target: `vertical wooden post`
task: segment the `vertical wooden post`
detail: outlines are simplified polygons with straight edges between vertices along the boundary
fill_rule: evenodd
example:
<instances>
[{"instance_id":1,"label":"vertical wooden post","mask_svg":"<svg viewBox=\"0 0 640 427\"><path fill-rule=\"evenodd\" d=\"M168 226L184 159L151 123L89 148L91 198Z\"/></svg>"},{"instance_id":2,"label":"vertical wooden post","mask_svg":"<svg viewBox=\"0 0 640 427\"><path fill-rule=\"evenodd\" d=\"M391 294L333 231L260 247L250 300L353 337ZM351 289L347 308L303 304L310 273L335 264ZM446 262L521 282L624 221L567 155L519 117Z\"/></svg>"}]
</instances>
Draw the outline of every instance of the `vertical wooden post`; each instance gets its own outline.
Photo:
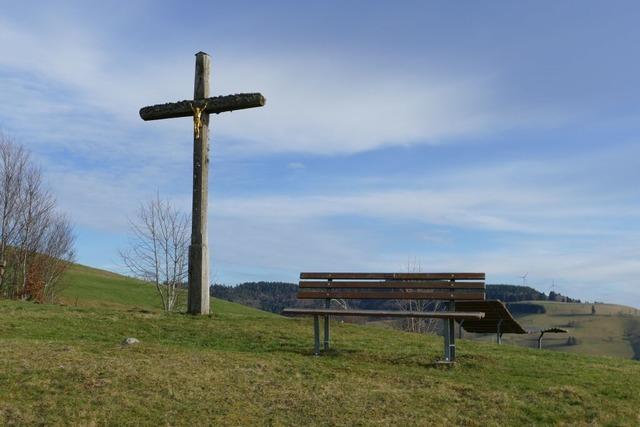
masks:
<instances>
[{"instance_id":1,"label":"vertical wooden post","mask_svg":"<svg viewBox=\"0 0 640 427\"><path fill-rule=\"evenodd\" d=\"M189 314L208 314L210 309L209 284L209 263L207 235L207 208L209 149L208 144L208 134L209 114L202 113L200 130L194 128L193 180L192 217L192 229L191 244L189 248L189 275L188 310ZM194 100L197 101L210 97L210 58L205 52L197 52L196 57L194 92Z\"/></svg>"}]
</instances>

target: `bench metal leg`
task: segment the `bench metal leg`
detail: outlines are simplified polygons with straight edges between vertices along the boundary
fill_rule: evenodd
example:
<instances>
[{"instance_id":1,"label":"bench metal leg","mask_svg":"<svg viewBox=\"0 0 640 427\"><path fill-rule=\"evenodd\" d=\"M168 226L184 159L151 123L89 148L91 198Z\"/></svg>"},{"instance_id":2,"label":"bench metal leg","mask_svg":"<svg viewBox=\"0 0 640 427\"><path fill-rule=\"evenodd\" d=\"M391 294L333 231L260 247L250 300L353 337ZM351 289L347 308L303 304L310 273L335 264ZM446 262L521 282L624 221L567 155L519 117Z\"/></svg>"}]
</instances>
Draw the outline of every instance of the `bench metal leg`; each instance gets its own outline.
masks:
<instances>
[{"instance_id":1,"label":"bench metal leg","mask_svg":"<svg viewBox=\"0 0 640 427\"><path fill-rule=\"evenodd\" d=\"M330 316L326 315L325 317L324 315L324 349L325 351L329 350L330 332L330 325L329 320Z\"/></svg>"},{"instance_id":2,"label":"bench metal leg","mask_svg":"<svg viewBox=\"0 0 640 427\"><path fill-rule=\"evenodd\" d=\"M450 338L449 327L450 325L448 320L447 319L443 319L443 327L444 349L444 360L448 362L450 361Z\"/></svg>"},{"instance_id":3,"label":"bench metal leg","mask_svg":"<svg viewBox=\"0 0 640 427\"><path fill-rule=\"evenodd\" d=\"M454 363L456 355L455 330L455 323L453 319L448 319L449 325L449 335L450 333L449 346L450 350L449 351L450 361Z\"/></svg>"},{"instance_id":4,"label":"bench metal leg","mask_svg":"<svg viewBox=\"0 0 640 427\"><path fill-rule=\"evenodd\" d=\"M329 320L330 316L325 314L324 319L324 349L325 351L329 350L330 332L330 325ZM325 302L325 308L329 309L330 307L330 299L326 299Z\"/></svg>"},{"instance_id":5,"label":"bench metal leg","mask_svg":"<svg viewBox=\"0 0 640 427\"><path fill-rule=\"evenodd\" d=\"M542 341L544 334L544 332L541 332L539 337L538 340L538 349L542 350Z\"/></svg>"},{"instance_id":6,"label":"bench metal leg","mask_svg":"<svg viewBox=\"0 0 640 427\"><path fill-rule=\"evenodd\" d=\"M445 347L444 352L445 361L450 362L454 362L456 353L455 336L455 323L454 319L444 319L444 343ZM448 311L455 311L455 301L449 301L448 306Z\"/></svg>"},{"instance_id":7,"label":"bench metal leg","mask_svg":"<svg viewBox=\"0 0 640 427\"><path fill-rule=\"evenodd\" d=\"M445 361L450 362L454 362L456 353L455 334L455 327L453 319L443 319L444 325L444 357Z\"/></svg>"},{"instance_id":8,"label":"bench metal leg","mask_svg":"<svg viewBox=\"0 0 640 427\"><path fill-rule=\"evenodd\" d=\"M316 356L320 354L320 341L319 320L319 316L315 315L314 318L314 355L317 355Z\"/></svg>"}]
</instances>

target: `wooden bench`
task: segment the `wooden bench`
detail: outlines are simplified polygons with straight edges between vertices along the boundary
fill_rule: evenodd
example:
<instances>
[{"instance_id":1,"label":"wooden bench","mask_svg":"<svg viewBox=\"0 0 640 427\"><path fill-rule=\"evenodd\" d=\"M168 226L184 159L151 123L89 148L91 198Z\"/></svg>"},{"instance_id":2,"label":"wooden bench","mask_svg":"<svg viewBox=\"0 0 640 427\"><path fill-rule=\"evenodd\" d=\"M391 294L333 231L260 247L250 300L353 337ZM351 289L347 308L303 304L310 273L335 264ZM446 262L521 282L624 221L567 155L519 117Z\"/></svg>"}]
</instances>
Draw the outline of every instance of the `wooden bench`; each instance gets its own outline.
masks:
<instances>
[{"instance_id":1,"label":"wooden bench","mask_svg":"<svg viewBox=\"0 0 640 427\"><path fill-rule=\"evenodd\" d=\"M282 315L306 315L314 317L314 355L320 355L320 334L319 317L324 316L324 350L329 350L329 320L331 316L398 317L429 318L444 319L444 361L455 362L455 333L454 322L458 320L483 318L484 312L456 312L455 301L472 301L485 299L485 273L308 273L302 272L300 276L298 299L324 300L324 308L288 308L283 310ZM447 302L447 311L422 312L418 311L330 309L331 300L439 300Z\"/></svg>"}]
</instances>

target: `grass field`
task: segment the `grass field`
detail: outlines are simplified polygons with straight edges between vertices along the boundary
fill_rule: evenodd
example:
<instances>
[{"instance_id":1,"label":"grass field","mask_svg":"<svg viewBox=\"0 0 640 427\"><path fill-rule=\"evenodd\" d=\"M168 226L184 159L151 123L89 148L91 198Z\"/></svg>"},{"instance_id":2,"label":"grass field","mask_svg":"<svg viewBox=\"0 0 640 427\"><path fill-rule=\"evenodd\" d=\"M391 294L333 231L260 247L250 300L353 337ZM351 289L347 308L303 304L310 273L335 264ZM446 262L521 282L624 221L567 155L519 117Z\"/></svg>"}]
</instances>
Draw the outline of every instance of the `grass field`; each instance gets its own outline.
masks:
<instances>
[{"instance_id":1,"label":"grass field","mask_svg":"<svg viewBox=\"0 0 640 427\"><path fill-rule=\"evenodd\" d=\"M388 425L640 425L640 363L628 360L545 351L462 340L459 345L459 364L449 369L432 363L441 355L442 339L369 326L334 324L333 351L322 357L311 356L312 326L307 319L289 319L215 299L212 316L163 315L154 301L153 288L139 282L80 266L72 271L62 300L68 305L44 305L0 300L0 352L4 369L0 370L0 424L24 425ZM142 340L137 346L123 347L119 343L129 335Z\"/></svg>"},{"instance_id":2,"label":"grass field","mask_svg":"<svg viewBox=\"0 0 640 427\"><path fill-rule=\"evenodd\" d=\"M67 305L72 305L80 307L93 307L123 309L161 309L160 299L156 297L155 288L134 279L106 271L80 265L73 265L66 273L61 282L62 291L60 297L61 302Z\"/></svg>"},{"instance_id":3,"label":"grass field","mask_svg":"<svg viewBox=\"0 0 640 427\"><path fill-rule=\"evenodd\" d=\"M604 355L620 357L629 359L640 358L640 348L634 344L640 337L640 311L630 307L610 304L596 304L596 315L591 314L591 304L544 302L535 301L529 303L544 306L547 313L520 316L516 319L527 329L538 329L556 326L567 330L568 334L547 334L544 338L544 347L551 350L592 355ZM533 348L537 345L537 335L503 335L504 342L508 344L515 344ZM575 345L567 345L568 337L573 337L577 340ZM487 336L483 340L492 340L496 338Z\"/></svg>"}]
</instances>

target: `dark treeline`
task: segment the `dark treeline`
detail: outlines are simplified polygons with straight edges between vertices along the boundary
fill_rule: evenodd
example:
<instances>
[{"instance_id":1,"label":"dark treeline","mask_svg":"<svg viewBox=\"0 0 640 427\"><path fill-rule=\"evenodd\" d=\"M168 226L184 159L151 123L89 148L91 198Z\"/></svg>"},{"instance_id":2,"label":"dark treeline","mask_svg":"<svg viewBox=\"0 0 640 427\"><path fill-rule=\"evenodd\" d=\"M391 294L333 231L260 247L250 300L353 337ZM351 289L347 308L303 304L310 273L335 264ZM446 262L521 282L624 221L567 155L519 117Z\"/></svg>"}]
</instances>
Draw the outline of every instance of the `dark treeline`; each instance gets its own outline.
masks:
<instances>
[{"instance_id":1,"label":"dark treeline","mask_svg":"<svg viewBox=\"0 0 640 427\"><path fill-rule=\"evenodd\" d=\"M543 305L534 303L513 302L509 302L506 304L510 312L514 315L518 315L539 314L546 313L546 309Z\"/></svg>"},{"instance_id":2,"label":"dark treeline","mask_svg":"<svg viewBox=\"0 0 640 427\"><path fill-rule=\"evenodd\" d=\"M212 285L210 291L212 296L263 310L277 313L287 307L296 307L320 305L320 301L302 301L297 299L298 285L293 283L275 282L247 282L236 286ZM498 299L505 302L532 301L542 301L581 302L550 291L549 296L530 287L524 286L498 284L500 285L487 285L487 299ZM347 303L349 308L356 309L398 309L397 303L393 301L381 301L377 300L359 301L348 300Z\"/></svg>"},{"instance_id":3,"label":"dark treeline","mask_svg":"<svg viewBox=\"0 0 640 427\"><path fill-rule=\"evenodd\" d=\"M548 299L544 293L540 292L535 289L528 286L524 286L503 284L498 284L494 285L487 285L486 298L489 299L497 299L506 302L510 302L532 300L539 301Z\"/></svg>"},{"instance_id":4,"label":"dark treeline","mask_svg":"<svg viewBox=\"0 0 640 427\"><path fill-rule=\"evenodd\" d=\"M238 303L271 312L279 312L286 307L293 307L299 305L296 296L298 288L298 284L279 282L249 282L234 286L226 286L217 284L210 287L210 291L211 295L218 298Z\"/></svg>"},{"instance_id":5,"label":"dark treeline","mask_svg":"<svg viewBox=\"0 0 640 427\"><path fill-rule=\"evenodd\" d=\"M548 295L528 286L501 284L493 284L491 285L487 285L487 290L486 295L487 299L497 299L506 302L529 301L546 301L569 302L581 303L580 299L573 299L552 291Z\"/></svg>"}]
</instances>

